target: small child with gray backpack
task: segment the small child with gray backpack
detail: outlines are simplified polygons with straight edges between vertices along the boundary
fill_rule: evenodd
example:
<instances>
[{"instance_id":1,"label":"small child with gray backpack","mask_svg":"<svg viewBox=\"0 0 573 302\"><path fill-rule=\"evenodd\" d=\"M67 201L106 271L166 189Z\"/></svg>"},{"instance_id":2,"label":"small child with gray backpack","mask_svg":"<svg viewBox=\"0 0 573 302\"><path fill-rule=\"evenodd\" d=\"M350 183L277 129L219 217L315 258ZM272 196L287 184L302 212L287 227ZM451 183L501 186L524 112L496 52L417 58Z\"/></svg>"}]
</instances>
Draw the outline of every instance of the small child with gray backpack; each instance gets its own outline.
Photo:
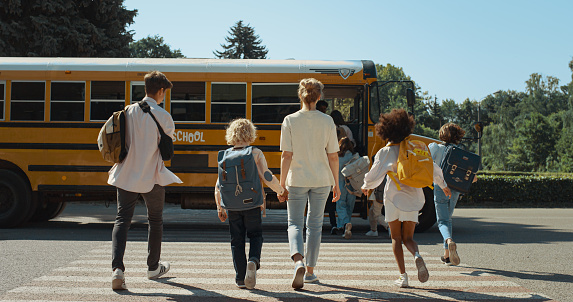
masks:
<instances>
[{"instance_id":1,"label":"small child with gray backpack","mask_svg":"<svg viewBox=\"0 0 573 302\"><path fill-rule=\"evenodd\" d=\"M253 289L256 284L256 272L260 267L260 260L263 240L261 211L265 208L265 200L263 187L260 179L281 197L289 193L281 186L279 181L268 168L264 155L260 149L249 145L256 140L256 128L249 119L240 118L232 121L227 128L225 137L228 145L233 145L229 149L218 151L218 177L215 189L215 197L219 219L223 222L228 218L231 238L231 247L234 266L236 272L235 281L239 288ZM249 257L247 262L245 250L245 235L249 238L250 244Z\"/></svg>"}]
</instances>

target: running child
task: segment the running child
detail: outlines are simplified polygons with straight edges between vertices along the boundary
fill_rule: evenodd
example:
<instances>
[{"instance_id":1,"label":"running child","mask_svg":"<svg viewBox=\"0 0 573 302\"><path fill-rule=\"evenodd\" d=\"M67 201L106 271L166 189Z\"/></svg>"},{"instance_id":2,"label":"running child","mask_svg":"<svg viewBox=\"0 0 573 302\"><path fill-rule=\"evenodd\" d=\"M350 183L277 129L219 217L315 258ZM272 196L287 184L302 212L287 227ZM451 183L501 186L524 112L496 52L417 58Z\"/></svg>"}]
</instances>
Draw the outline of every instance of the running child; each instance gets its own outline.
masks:
<instances>
[{"instance_id":1,"label":"running child","mask_svg":"<svg viewBox=\"0 0 573 302\"><path fill-rule=\"evenodd\" d=\"M400 287L408 287L408 278L405 268L402 242L413 256L418 272L418 278L421 283L428 281L429 275L423 259L419 253L418 246L413 238L415 226L418 222L418 212L423 207L425 200L422 189L408 186L401 183L395 183L393 179L388 177L385 184L384 195L385 219L390 228L393 252L400 272L400 277L394 283ZM400 148L399 144L412 133L415 125L414 118L403 109L394 109L389 113L381 114L379 121L376 125L376 133L384 140L388 140L388 144L377 152L372 167L365 177L362 189L364 194L380 185L388 172L397 172L397 164ZM445 182L440 167L434 163L433 176L435 185L439 185L447 196L451 195L450 191ZM397 184L401 187L398 190Z\"/></svg>"}]
</instances>

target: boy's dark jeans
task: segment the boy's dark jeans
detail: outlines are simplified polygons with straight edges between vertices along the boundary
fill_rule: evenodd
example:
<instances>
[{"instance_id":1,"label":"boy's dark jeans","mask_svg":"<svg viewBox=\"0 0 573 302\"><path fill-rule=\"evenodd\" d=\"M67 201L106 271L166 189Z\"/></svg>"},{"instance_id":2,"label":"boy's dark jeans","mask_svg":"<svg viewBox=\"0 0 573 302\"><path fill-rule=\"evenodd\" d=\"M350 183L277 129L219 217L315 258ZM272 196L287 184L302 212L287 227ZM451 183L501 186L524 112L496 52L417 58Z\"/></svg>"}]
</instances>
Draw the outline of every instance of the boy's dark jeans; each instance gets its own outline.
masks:
<instances>
[{"instance_id":1,"label":"boy's dark jeans","mask_svg":"<svg viewBox=\"0 0 573 302\"><path fill-rule=\"evenodd\" d=\"M234 266L236 273L236 281L243 281L245 277L247 262L245 250L245 234L249 239L250 244L249 257L249 261L255 261L258 270L260 266L260 259L263 241L262 230L261 208L258 207L253 209L241 211L228 211L229 228L231 237L231 248Z\"/></svg>"},{"instance_id":2,"label":"boy's dark jeans","mask_svg":"<svg viewBox=\"0 0 573 302\"><path fill-rule=\"evenodd\" d=\"M165 188L156 184L150 192L146 193L139 193L131 192L118 188L117 189L118 210L112 234L112 269L119 268L125 271L123 259L126 247L127 235L130 227L136 204L140 196L142 196L147 206L148 228L148 254L147 263L149 271L157 269L160 258L163 229L163 222L162 218L165 198Z\"/></svg>"}]
</instances>

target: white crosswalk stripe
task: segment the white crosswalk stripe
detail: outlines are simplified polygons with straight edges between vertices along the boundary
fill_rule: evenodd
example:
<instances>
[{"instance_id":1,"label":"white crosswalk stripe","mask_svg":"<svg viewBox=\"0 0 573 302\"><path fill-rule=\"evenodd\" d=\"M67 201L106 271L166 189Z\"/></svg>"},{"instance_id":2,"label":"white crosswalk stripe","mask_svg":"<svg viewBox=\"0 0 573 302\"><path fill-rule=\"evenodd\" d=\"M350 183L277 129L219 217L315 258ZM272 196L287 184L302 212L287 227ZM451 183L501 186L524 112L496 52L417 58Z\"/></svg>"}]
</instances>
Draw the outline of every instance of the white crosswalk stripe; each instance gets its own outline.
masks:
<instances>
[{"instance_id":1,"label":"white crosswalk stripe","mask_svg":"<svg viewBox=\"0 0 573 302\"><path fill-rule=\"evenodd\" d=\"M162 248L162 258L171 263L171 269L165 277L158 280L147 280L146 275L147 242L130 239L125 256L127 291L114 292L111 288L111 243L105 243L76 260L32 281L9 291L0 298L0 302L33 301L39 302L70 301L194 301L206 299L210 301L226 301L237 299L252 301L281 301L286 300L315 301L366 301L379 300L402 301L420 300L461 301L465 300L480 301L493 301L517 299L525 301L547 301L551 299L543 295L531 292L519 285L502 277L463 266L449 267L442 264L436 256L423 254L430 274L430 281L421 284L416 278L416 268L412 257L406 256L406 267L412 288L400 289L393 286L393 281L399 275L390 244L346 242L323 242L316 271L320 279L318 284L305 284L303 290L293 291L290 286L294 266L288 255L289 249L287 241L263 243L261 267L257 274L256 290L238 289L234 283L234 271L228 239L221 236L214 242L164 242Z\"/></svg>"}]
</instances>

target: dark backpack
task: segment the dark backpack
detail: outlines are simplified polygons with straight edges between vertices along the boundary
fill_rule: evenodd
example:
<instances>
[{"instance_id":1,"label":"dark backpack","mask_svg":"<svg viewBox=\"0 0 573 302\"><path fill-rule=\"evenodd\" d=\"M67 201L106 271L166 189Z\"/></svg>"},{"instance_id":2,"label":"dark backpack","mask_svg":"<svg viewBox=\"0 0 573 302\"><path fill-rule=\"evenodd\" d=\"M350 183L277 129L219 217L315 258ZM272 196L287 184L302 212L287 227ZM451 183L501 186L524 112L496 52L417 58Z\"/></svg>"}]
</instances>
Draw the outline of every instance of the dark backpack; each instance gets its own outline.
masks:
<instances>
[{"instance_id":1,"label":"dark backpack","mask_svg":"<svg viewBox=\"0 0 573 302\"><path fill-rule=\"evenodd\" d=\"M480 156L465 150L459 146L451 144L446 144L443 159L440 165L443 172L444 179L450 189L463 193L468 193L475 176L479 168L480 162Z\"/></svg>"},{"instance_id":2,"label":"dark backpack","mask_svg":"<svg viewBox=\"0 0 573 302\"><path fill-rule=\"evenodd\" d=\"M257 207L263 205L263 188L259 176L251 146L240 149L231 148L219 151L218 156L218 174L221 197L221 206L228 210L245 210Z\"/></svg>"},{"instance_id":3,"label":"dark backpack","mask_svg":"<svg viewBox=\"0 0 573 302\"><path fill-rule=\"evenodd\" d=\"M98 148L105 160L112 163L121 163L127 155L127 151L125 142L126 130L126 117L125 110L123 110L114 112L110 118L105 122L100 131L97 140L98 144Z\"/></svg>"}]
</instances>

